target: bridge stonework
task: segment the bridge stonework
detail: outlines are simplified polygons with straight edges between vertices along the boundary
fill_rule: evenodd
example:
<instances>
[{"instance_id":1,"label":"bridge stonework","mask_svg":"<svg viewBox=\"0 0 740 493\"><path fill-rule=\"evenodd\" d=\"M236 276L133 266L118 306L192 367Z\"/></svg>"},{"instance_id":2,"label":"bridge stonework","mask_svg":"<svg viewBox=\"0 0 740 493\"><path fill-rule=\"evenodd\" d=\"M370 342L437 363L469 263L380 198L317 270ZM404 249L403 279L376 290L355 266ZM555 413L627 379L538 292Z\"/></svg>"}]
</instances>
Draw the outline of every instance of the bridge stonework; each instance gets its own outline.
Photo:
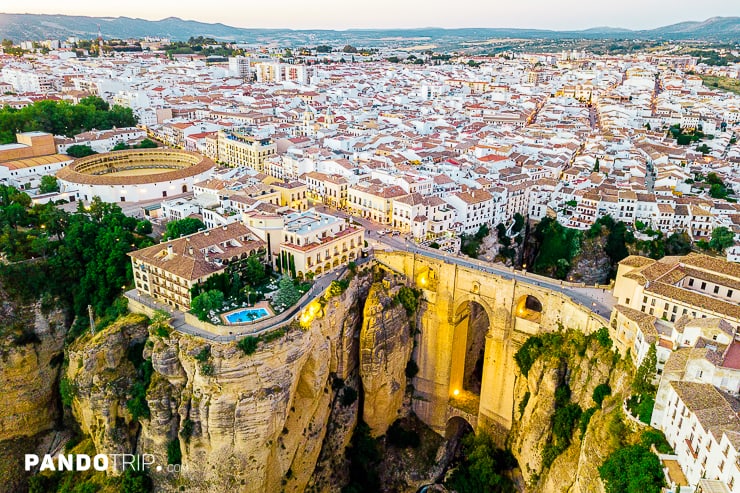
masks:
<instances>
[{"instance_id":1,"label":"bridge stonework","mask_svg":"<svg viewBox=\"0 0 740 493\"><path fill-rule=\"evenodd\" d=\"M560 327L576 328L588 334L605 325L606 321L561 293L515 279L510 279L457 264L407 252L376 252L375 259L379 264L406 277L409 284L422 290L423 296L419 312L417 342L413 357L420 368L413 382L414 388L413 409L417 416L437 432L444 435L448 420L454 416L464 417L477 430L484 429L491 433L499 444L503 445L511 428L514 414L514 390L518 373L515 366L514 355L528 337L538 333L556 330ZM488 316L489 328L486 335L479 397L463 389L463 383L471 302L480 305ZM524 301L528 296L536 299L535 304L539 311L525 310Z\"/></svg>"}]
</instances>

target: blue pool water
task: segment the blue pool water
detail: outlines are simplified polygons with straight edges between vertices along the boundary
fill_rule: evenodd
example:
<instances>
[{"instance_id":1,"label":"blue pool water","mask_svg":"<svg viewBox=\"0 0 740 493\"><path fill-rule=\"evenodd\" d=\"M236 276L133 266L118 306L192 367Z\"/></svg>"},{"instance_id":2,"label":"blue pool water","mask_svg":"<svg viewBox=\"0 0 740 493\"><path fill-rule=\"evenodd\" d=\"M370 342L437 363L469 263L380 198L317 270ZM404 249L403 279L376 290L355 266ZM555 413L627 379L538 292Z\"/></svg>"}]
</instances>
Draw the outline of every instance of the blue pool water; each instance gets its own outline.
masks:
<instances>
[{"instance_id":1,"label":"blue pool water","mask_svg":"<svg viewBox=\"0 0 740 493\"><path fill-rule=\"evenodd\" d=\"M269 316L269 312L264 308L245 308L245 309L235 312L229 314L225 316L226 319L229 323L234 324L243 323L253 321Z\"/></svg>"}]
</instances>

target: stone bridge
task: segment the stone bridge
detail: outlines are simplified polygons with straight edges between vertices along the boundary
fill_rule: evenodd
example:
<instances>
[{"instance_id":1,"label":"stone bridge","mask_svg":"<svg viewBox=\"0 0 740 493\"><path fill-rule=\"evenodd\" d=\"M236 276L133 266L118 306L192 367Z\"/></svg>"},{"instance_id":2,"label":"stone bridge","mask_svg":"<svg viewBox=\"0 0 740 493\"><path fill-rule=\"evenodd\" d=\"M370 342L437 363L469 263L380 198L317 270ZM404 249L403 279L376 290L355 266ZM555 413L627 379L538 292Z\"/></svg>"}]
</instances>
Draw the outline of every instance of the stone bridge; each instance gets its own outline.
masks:
<instances>
[{"instance_id":1,"label":"stone bridge","mask_svg":"<svg viewBox=\"0 0 740 493\"><path fill-rule=\"evenodd\" d=\"M393 252L376 252L375 259L382 266L406 277L409 284L421 289L423 294L417 322L419 332L413 356L420 370L414 379L413 411L426 423L438 433L445 435L448 427L462 418L475 429L487 429L502 445L511 428L514 414L514 391L517 375L513 356L528 337L537 333L556 330L560 327L578 328L587 334L609 324L606 320L561 292L514 278L507 278L466 265L455 258L436 258L416 253L397 251Z\"/></svg>"}]
</instances>

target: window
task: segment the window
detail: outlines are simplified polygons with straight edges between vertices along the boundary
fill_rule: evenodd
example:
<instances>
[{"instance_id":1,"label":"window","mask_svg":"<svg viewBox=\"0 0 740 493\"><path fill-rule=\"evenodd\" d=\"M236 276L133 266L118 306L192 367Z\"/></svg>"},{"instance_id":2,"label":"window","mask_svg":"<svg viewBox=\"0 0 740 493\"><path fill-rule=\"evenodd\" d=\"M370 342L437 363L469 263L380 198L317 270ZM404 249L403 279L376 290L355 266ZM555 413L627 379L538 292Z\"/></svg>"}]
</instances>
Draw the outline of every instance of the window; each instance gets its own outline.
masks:
<instances>
[{"instance_id":1,"label":"window","mask_svg":"<svg viewBox=\"0 0 740 493\"><path fill-rule=\"evenodd\" d=\"M728 289L727 292L727 297L732 297L733 293L733 290L732 289Z\"/></svg>"},{"instance_id":2,"label":"window","mask_svg":"<svg viewBox=\"0 0 740 493\"><path fill-rule=\"evenodd\" d=\"M719 292L720 287L719 286L715 286L714 289L714 294L718 294Z\"/></svg>"},{"instance_id":3,"label":"window","mask_svg":"<svg viewBox=\"0 0 740 493\"><path fill-rule=\"evenodd\" d=\"M706 284L707 284L706 282L702 282L701 286L701 290L705 290L706 288Z\"/></svg>"}]
</instances>

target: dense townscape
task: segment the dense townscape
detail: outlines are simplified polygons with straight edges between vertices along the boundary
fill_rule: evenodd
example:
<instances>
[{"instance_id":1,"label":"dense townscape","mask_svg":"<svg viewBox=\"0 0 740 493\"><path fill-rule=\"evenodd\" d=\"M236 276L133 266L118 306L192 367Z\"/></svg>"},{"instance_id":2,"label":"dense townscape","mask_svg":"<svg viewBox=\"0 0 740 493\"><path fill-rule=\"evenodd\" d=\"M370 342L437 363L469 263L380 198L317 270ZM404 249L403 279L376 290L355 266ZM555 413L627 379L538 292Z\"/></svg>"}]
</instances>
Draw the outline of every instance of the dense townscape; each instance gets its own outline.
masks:
<instances>
[{"instance_id":1,"label":"dense townscape","mask_svg":"<svg viewBox=\"0 0 740 493\"><path fill-rule=\"evenodd\" d=\"M203 37L180 43L161 38L96 40L3 41L0 63L0 243L5 280L27 269L37 292L71 301L76 334L103 329L128 310L152 317L166 316L177 331L214 343L236 342L246 356L284 334L286 323L306 330L325 315L328 300L342 296L373 261L410 279L392 298L419 333L427 333L418 311L443 299L434 270L417 270L417 255L568 297L589 314L582 354L609 350L632 365L636 378L617 408L644 439L625 441L597 465L606 492L740 493L740 170L740 56L736 48L716 48L722 63L684 53L675 45L628 54L600 54L570 49L552 53L506 51L492 56L437 52L430 46L404 48L339 46L285 47L223 43ZM594 408L576 402L565 376L554 394L552 429L538 465L551 468L581 429L581 438L612 389L605 382L593 389ZM531 293L510 301L514 329L530 338L516 344L514 360L525 380L539 356L566 350L559 337L574 337L571 331L546 331L543 303ZM474 366L483 364L467 337L459 386L449 384L448 398L475 401L474 415L484 408L485 385L469 385ZM507 477L493 489L465 482L466 458L445 485L453 491L510 491ZM140 388L126 404L135 421L150 414L145 398L152 362ZM209 347L196 354L198 373L209 378L217 373ZM430 367L416 352L404 370L409 382ZM447 320L477 325L482 315L470 307L465 314L449 312ZM541 468L525 466L515 450L524 483L536 486ZM527 415L531 386L509 412L521 420ZM475 280L468 303L478 300L491 288ZM401 268L392 263L402 251L413 256ZM565 315L551 323L564 329ZM363 440L357 427L351 441Z\"/></svg>"}]
</instances>

